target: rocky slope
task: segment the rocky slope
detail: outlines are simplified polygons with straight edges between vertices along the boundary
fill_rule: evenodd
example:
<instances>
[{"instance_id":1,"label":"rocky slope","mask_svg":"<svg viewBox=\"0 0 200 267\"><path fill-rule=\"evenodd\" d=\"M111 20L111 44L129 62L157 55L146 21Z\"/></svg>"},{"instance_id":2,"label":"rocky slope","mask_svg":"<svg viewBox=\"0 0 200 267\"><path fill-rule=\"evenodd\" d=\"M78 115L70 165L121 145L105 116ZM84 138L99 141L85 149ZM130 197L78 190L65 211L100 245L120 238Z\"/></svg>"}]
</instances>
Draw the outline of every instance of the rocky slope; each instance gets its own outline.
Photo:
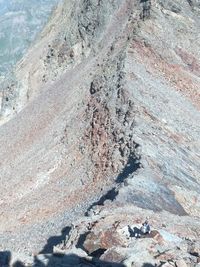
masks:
<instances>
[{"instance_id":1,"label":"rocky slope","mask_svg":"<svg viewBox=\"0 0 200 267\"><path fill-rule=\"evenodd\" d=\"M148 1L126 0L106 1L88 0L66 1L58 6L51 20L44 30L39 41L17 65L15 73L16 82L9 83L2 98L0 137L1 198L0 203L1 218L0 223L0 245L2 250L16 251L21 256L13 256L35 266L111 266L111 261L116 262L116 266L188 266L197 266L199 260L200 214L199 186L200 180L199 169L200 165L199 124L199 82L200 57L199 50L199 8L198 1L164 1L160 0ZM150 220L154 231L148 238L136 239L131 234L134 227L138 227L147 216ZM53 245L59 253L74 253L79 256L56 258L45 253L53 253ZM24 255L40 253L45 255L25 259ZM61 235L56 237L62 228L69 226Z\"/></svg>"}]
</instances>

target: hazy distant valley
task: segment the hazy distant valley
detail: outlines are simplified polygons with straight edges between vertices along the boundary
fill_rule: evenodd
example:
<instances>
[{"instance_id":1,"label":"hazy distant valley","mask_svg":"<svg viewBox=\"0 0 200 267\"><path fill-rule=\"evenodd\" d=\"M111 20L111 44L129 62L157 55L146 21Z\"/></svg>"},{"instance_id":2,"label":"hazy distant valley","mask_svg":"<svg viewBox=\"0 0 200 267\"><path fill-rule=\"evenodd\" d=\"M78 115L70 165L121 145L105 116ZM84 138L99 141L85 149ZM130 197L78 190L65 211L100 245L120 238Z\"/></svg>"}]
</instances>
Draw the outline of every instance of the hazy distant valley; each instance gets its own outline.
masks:
<instances>
[{"instance_id":1,"label":"hazy distant valley","mask_svg":"<svg viewBox=\"0 0 200 267\"><path fill-rule=\"evenodd\" d=\"M42 29L44 25L47 21L52 10L58 0L1 0L0 3L0 78L10 71L14 65L22 56L31 43Z\"/></svg>"}]
</instances>

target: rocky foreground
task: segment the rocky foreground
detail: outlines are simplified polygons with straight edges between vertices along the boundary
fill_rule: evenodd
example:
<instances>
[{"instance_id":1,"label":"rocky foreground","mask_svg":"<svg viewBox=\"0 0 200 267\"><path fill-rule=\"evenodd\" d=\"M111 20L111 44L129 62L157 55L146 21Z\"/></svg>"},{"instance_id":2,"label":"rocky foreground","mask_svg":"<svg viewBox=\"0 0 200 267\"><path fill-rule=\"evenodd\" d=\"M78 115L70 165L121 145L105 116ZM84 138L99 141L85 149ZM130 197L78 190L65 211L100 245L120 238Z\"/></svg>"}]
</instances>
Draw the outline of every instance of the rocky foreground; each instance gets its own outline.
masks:
<instances>
[{"instance_id":1,"label":"rocky foreground","mask_svg":"<svg viewBox=\"0 0 200 267\"><path fill-rule=\"evenodd\" d=\"M0 243L2 266L9 262L15 266L159 266L192 267L200 265L200 174L200 141L199 112L200 90L200 54L199 47L200 11L198 1L126 0L107 1L101 0L66 1L59 5L52 18L41 34L40 39L29 51L16 67L14 81L8 81L1 99L0 156L0 177L1 181L0 194ZM152 227L152 233L142 238L134 238L134 229L138 228L147 216Z\"/></svg>"},{"instance_id":2,"label":"rocky foreground","mask_svg":"<svg viewBox=\"0 0 200 267\"><path fill-rule=\"evenodd\" d=\"M151 211L145 211L145 215L147 215L152 224L151 233L139 238L135 238L135 231L140 228L144 217L144 210L128 205L125 207L116 202L112 203L107 202L104 206L96 206L87 217L80 219L73 224L63 229L60 235L49 238L39 255L25 256L18 253L14 253L10 263L14 263L14 266L22 267L29 266L47 266L51 267L55 266L64 267L80 266L81 267L87 266L128 267L151 267L155 266L174 267L200 266L200 242L197 231L200 229L200 223L197 217L192 223L189 216L180 217L167 212L155 213ZM7 251L2 259L6 262L10 256ZM60 244L54 245L60 241Z\"/></svg>"}]
</instances>

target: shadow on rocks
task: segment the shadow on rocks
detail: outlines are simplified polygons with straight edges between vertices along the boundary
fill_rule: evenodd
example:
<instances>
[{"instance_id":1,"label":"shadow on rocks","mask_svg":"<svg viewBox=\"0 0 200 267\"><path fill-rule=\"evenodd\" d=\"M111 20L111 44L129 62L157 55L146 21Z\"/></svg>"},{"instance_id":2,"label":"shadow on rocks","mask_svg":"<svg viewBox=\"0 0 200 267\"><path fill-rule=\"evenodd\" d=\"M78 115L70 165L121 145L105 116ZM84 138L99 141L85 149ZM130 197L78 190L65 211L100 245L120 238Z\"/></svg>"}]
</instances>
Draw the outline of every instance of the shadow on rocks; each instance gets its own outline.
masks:
<instances>
[{"instance_id":1,"label":"shadow on rocks","mask_svg":"<svg viewBox=\"0 0 200 267\"><path fill-rule=\"evenodd\" d=\"M4 252L0 252L0 266L2 267L6 267L10 265L11 255L10 251L2 251Z\"/></svg>"},{"instance_id":2,"label":"shadow on rocks","mask_svg":"<svg viewBox=\"0 0 200 267\"><path fill-rule=\"evenodd\" d=\"M161 262L159 265L157 264L145 263L141 266L144 267L162 267L163 263L164 264L166 263L164 261L162 264Z\"/></svg>"},{"instance_id":3,"label":"shadow on rocks","mask_svg":"<svg viewBox=\"0 0 200 267\"><path fill-rule=\"evenodd\" d=\"M99 260L100 259L93 258L92 260L88 260L85 258L80 257L74 254L68 254L70 255L65 255L59 256L61 255L55 256L49 256L51 257L46 256L48 260L48 262L46 265L42 263L37 260L34 264L34 267L46 267L63 266L70 267L74 266L81 267L119 267L125 267L123 264L117 263L108 262Z\"/></svg>"},{"instance_id":4,"label":"shadow on rocks","mask_svg":"<svg viewBox=\"0 0 200 267\"><path fill-rule=\"evenodd\" d=\"M104 261L94 258L91 260L81 257L75 254L62 255L62 254L55 255L50 254L35 256L34 261L32 265L29 266L32 267L125 267L125 265L121 263L117 263ZM3 251L5 252L0 252L0 266L3 267L9 267L10 265L11 256L11 252L7 251ZM25 267L28 266L19 261L17 261L11 266L16 267ZM153 265L149 263L145 263L141 266L144 267L159 267L162 265Z\"/></svg>"},{"instance_id":5,"label":"shadow on rocks","mask_svg":"<svg viewBox=\"0 0 200 267\"><path fill-rule=\"evenodd\" d=\"M64 255L60 254L56 255L49 254L43 255L42 254L34 257L34 261L33 264L27 266L34 267L85 267L125 267L124 265L120 263L108 262L100 260L96 258L94 258L91 260L81 257L75 254ZM10 267L11 256L11 252L7 251L3 251L5 252L0 252L0 267ZM17 261L11 266L16 267L26 267L27 265L20 261ZM144 266L147 267L149 266Z\"/></svg>"},{"instance_id":6,"label":"shadow on rocks","mask_svg":"<svg viewBox=\"0 0 200 267\"><path fill-rule=\"evenodd\" d=\"M132 237L138 237L142 235L142 234L141 230L137 227L135 227L132 229L128 224L128 230L131 238Z\"/></svg>"},{"instance_id":7,"label":"shadow on rocks","mask_svg":"<svg viewBox=\"0 0 200 267\"><path fill-rule=\"evenodd\" d=\"M24 264L22 262L18 261L14 263L13 266L14 267L24 267Z\"/></svg>"},{"instance_id":8,"label":"shadow on rocks","mask_svg":"<svg viewBox=\"0 0 200 267\"><path fill-rule=\"evenodd\" d=\"M58 254L53 253L53 247L56 245L60 244L65 240L71 229L71 227L67 227L62 230L61 235L57 236L50 237L47 241L43 248L38 255L34 257L34 262L32 266L33 267L57 267L55 266L62 267L76 267L74 266L81 267L125 267L124 264L112 262L103 261L99 259L97 255L93 255L91 259L88 259L84 257L79 256L75 254L62 254L58 253ZM22 265L17 265L13 267L25 267L22 263Z\"/></svg>"},{"instance_id":9,"label":"shadow on rocks","mask_svg":"<svg viewBox=\"0 0 200 267\"><path fill-rule=\"evenodd\" d=\"M141 168L141 161L140 163L141 158L140 156L138 157L133 153L129 156L128 161L121 173L119 174L116 180L116 181L118 184L124 182L129 176L130 175L137 171L137 170ZM140 146L138 145L137 145L136 148Z\"/></svg>"},{"instance_id":10,"label":"shadow on rocks","mask_svg":"<svg viewBox=\"0 0 200 267\"><path fill-rule=\"evenodd\" d=\"M38 253L40 254L48 254L53 253L53 247L59 244L64 240L66 239L66 237L69 233L71 229L71 227L67 227L63 228L63 229L61 233L61 235L57 236L53 236L48 239L46 244L43 249Z\"/></svg>"}]
</instances>

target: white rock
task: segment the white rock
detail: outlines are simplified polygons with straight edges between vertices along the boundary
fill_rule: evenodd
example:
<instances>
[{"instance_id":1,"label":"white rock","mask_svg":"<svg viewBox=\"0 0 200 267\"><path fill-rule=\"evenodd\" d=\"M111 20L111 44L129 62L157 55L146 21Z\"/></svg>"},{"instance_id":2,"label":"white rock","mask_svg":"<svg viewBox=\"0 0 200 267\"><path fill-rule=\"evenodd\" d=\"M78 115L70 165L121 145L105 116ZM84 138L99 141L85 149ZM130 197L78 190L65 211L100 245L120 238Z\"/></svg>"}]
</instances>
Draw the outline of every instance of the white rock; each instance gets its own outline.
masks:
<instances>
[{"instance_id":1,"label":"white rock","mask_svg":"<svg viewBox=\"0 0 200 267\"><path fill-rule=\"evenodd\" d=\"M188 267L186 263L183 259L179 259L181 260L177 260L176 263L176 267Z\"/></svg>"}]
</instances>

